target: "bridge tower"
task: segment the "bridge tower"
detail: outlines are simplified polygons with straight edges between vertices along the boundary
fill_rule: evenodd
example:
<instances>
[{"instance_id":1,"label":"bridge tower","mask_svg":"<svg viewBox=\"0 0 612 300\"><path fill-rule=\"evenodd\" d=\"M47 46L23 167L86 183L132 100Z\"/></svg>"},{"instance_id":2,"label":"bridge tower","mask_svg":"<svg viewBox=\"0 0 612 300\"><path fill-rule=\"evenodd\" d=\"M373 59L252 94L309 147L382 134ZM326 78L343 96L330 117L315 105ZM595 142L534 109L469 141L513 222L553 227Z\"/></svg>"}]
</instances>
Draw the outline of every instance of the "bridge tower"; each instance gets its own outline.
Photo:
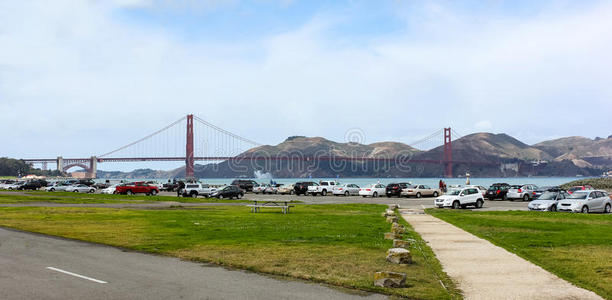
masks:
<instances>
[{"instance_id":1,"label":"bridge tower","mask_svg":"<svg viewBox=\"0 0 612 300\"><path fill-rule=\"evenodd\" d=\"M444 128L444 155L445 173L445 177L449 178L453 177L452 166L452 152L451 133L451 129L450 127L448 128Z\"/></svg>"},{"instance_id":2,"label":"bridge tower","mask_svg":"<svg viewBox=\"0 0 612 300\"><path fill-rule=\"evenodd\" d=\"M62 156L58 156L57 159L57 170L61 172L64 172L64 160Z\"/></svg>"},{"instance_id":3,"label":"bridge tower","mask_svg":"<svg viewBox=\"0 0 612 300\"><path fill-rule=\"evenodd\" d=\"M90 167L88 176L91 178L96 178L97 176L97 158L96 156L92 156L90 159Z\"/></svg>"},{"instance_id":4,"label":"bridge tower","mask_svg":"<svg viewBox=\"0 0 612 300\"><path fill-rule=\"evenodd\" d=\"M185 172L185 177L190 178L194 176L194 150L193 119L193 114L189 114L187 117L187 123L186 146L186 152L185 161L186 165Z\"/></svg>"}]
</instances>

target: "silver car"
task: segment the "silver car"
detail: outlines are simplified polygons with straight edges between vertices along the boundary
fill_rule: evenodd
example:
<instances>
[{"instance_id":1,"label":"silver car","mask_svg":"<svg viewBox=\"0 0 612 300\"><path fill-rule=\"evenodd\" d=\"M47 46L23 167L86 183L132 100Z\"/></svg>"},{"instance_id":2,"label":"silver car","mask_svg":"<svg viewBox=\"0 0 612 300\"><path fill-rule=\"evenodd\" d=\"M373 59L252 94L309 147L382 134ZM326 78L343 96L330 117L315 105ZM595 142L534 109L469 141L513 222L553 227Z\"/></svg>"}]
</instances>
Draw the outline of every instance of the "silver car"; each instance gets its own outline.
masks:
<instances>
[{"instance_id":1,"label":"silver car","mask_svg":"<svg viewBox=\"0 0 612 300\"><path fill-rule=\"evenodd\" d=\"M358 185L354 184L342 184L340 185L334 186L332 191L333 195L337 196L342 195L346 196L353 195L359 195L359 192L360 188Z\"/></svg>"},{"instance_id":2,"label":"silver car","mask_svg":"<svg viewBox=\"0 0 612 300\"><path fill-rule=\"evenodd\" d=\"M80 184L76 185L68 186L66 189L67 192L71 192L88 193L93 193L95 192L95 188L83 184Z\"/></svg>"},{"instance_id":3,"label":"silver car","mask_svg":"<svg viewBox=\"0 0 612 300\"><path fill-rule=\"evenodd\" d=\"M60 191L66 191L66 189L70 186L60 183L56 183L55 185L49 186L45 188L45 191L49 192Z\"/></svg>"},{"instance_id":4,"label":"silver car","mask_svg":"<svg viewBox=\"0 0 612 300\"><path fill-rule=\"evenodd\" d=\"M584 213L597 212L610 213L612 208L612 201L606 191L600 190L580 190L573 193L566 199L558 201L557 210L567 212L580 212Z\"/></svg>"},{"instance_id":5,"label":"silver car","mask_svg":"<svg viewBox=\"0 0 612 300\"><path fill-rule=\"evenodd\" d=\"M546 191L536 199L532 201L528 204L528 209L532 211L557 211L557 207L558 201L568 198L571 195L565 191L561 190L554 191Z\"/></svg>"},{"instance_id":6,"label":"silver car","mask_svg":"<svg viewBox=\"0 0 612 300\"><path fill-rule=\"evenodd\" d=\"M522 199L523 201L527 201L531 200L534 191L535 191L539 188L535 185L531 184L525 184L523 185L512 185L508 191L506 197L511 200L518 199Z\"/></svg>"}]
</instances>

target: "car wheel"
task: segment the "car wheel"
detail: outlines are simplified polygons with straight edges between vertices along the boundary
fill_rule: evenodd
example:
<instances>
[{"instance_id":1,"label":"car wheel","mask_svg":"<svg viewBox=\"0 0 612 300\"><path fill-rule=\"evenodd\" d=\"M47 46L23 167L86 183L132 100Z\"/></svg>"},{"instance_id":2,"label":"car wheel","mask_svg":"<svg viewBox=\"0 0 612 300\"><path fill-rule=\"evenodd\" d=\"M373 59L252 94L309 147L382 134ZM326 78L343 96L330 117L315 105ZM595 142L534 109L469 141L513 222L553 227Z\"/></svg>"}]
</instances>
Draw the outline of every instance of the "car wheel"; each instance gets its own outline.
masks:
<instances>
[{"instance_id":1,"label":"car wheel","mask_svg":"<svg viewBox=\"0 0 612 300\"><path fill-rule=\"evenodd\" d=\"M373 198L377 198L378 197L378 193L376 192L374 192L372 196Z\"/></svg>"},{"instance_id":2,"label":"car wheel","mask_svg":"<svg viewBox=\"0 0 612 300\"><path fill-rule=\"evenodd\" d=\"M550 210L552 212L556 212L557 210L556 204L552 204L554 205L551 205Z\"/></svg>"},{"instance_id":3,"label":"car wheel","mask_svg":"<svg viewBox=\"0 0 612 300\"><path fill-rule=\"evenodd\" d=\"M525 194L523 197L523 201L529 201L530 197L529 199L529 195Z\"/></svg>"},{"instance_id":4,"label":"car wheel","mask_svg":"<svg viewBox=\"0 0 612 300\"><path fill-rule=\"evenodd\" d=\"M417 191L416 198L421 198L421 194L422 193L418 192Z\"/></svg>"},{"instance_id":5,"label":"car wheel","mask_svg":"<svg viewBox=\"0 0 612 300\"><path fill-rule=\"evenodd\" d=\"M482 208L483 204L483 201L479 199L479 200L476 201L476 203L475 207L479 209Z\"/></svg>"},{"instance_id":6,"label":"car wheel","mask_svg":"<svg viewBox=\"0 0 612 300\"><path fill-rule=\"evenodd\" d=\"M90 189L89 192L89 193L93 193L96 191L94 189Z\"/></svg>"},{"instance_id":7,"label":"car wheel","mask_svg":"<svg viewBox=\"0 0 612 300\"><path fill-rule=\"evenodd\" d=\"M460 208L460 204L459 201L454 201L452 205L453 210L454 209L458 209Z\"/></svg>"},{"instance_id":8,"label":"car wheel","mask_svg":"<svg viewBox=\"0 0 612 300\"><path fill-rule=\"evenodd\" d=\"M604 213L610 213L612 209L611 205L610 204L606 204L604 209Z\"/></svg>"},{"instance_id":9,"label":"car wheel","mask_svg":"<svg viewBox=\"0 0 612 300\"><path fill-rule=\"evenodd\" d=\"M242 194L238 194L237 197L237 199L240 199L244 196Z\"/></svg>"},{"instance_id":10,"label":"car wheel","mask_svg":"<svg viewBox=\"0 0 612 300\"><path fill-rule=\"evenodd\" d=\"M349 192L347 190L344 194L345 197L348 197L349 196Z\"/></svg>"},{"instance_id":11,"label":"car wheel","mask_svg":"<svg viewBox=\"0 0 612 300\"><path fill-rule=\"evenodd\" d=\"M218 199L222 199L225 197L222 195L218 195L217 197Z\"/></svg>"},{"instance_id":12,"label":"car wheel","mask_svg":"<svg viewBox=\"0 0 612 300\"><path fill-rule=\"evenodd\" d=\"M78 193L78 190L74 190L73 192Z\"/></svg>"},{"instance_id":13,"label":"car wheel","mask_svg":"<svg viewBox=\"0 0 612 300\"><path fill-rule=\"evenodd\" d=\"M582 207L581 212L587 214L589 213L589 209L586 205Z\"/></svg>"},{"instance_id":14,"label":"car wheel","mask_svg":"<svg viewBox=\"0 0 612 300\"><path fill-rule=\"evenodd\" d=\"M433 197L438 197L438 193L436 190L433 194Z\"/></svg>"},{"instance_id":15,"label":"car wheel","mask_svg":"<svg viewBox=\"0 0 612 300\"><path fill-rule=\"evenodd\" d=\"M192 193L191 194L192 199L193 198L197 198L198 197L198 193L196 192Z\"/></svg>"},{"instance_id":16,"label":"car wheel","mask_svg":"<svg viewBox=\"0 0 612 300\"><path fill-rule=\"evenodd\" d=\"M321 195L322 196L326 196L327 195L327 191L326 190L322 190Z\"/></svg>"},{"instance_id":17,"label":"car wheel","mask_svg":"<svg viewBox=\"0 0 612 300\"><path fill-rule=\"evenodd\" d=\"M51 188L50 191L53 192L56 190L53 188Z\"/></svg>"},{"instance_id":18,"label":"car wheel","mask_svg":"<svg viewBox=\"0 0 612 300\"><path fill-rule=\"evenodd\" d=\"M128 195L133 195L133 192L130 190L129 190L125 193Z\"/></svg>"},{"instance_id":19,"label":"car wheel","mask_svg":"<svg viewBox=\"0 0 612 300\"><path fill-rule=\"evenodd\" d=\"M149 193L153 196L157 195L157 191L155 190L153 190Z\"/></svg>"}]
</instances>

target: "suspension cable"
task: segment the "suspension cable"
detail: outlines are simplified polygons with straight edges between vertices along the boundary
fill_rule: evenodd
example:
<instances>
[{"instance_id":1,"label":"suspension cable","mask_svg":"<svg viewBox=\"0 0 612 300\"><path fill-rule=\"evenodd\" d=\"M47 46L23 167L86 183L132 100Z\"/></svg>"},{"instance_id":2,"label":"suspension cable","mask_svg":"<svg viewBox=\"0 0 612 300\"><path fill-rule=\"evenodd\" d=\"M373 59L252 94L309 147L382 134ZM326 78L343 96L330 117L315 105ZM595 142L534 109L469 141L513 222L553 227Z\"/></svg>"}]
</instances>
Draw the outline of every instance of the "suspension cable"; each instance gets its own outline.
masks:
<instances>
[{"instance_id":1,"label":"suspension cable","mask_svg":"<svg viewBox=\"0 0 612 300\"><path fill-rule=\"evenodd\" d=\"M258 146L263 145L259 143L242 137L232 133L219 127L212 124L194 115L194 119L209 127L214 129L220 132L233 137L234 138L253 145Z\"/></svg>"}]
</instances>

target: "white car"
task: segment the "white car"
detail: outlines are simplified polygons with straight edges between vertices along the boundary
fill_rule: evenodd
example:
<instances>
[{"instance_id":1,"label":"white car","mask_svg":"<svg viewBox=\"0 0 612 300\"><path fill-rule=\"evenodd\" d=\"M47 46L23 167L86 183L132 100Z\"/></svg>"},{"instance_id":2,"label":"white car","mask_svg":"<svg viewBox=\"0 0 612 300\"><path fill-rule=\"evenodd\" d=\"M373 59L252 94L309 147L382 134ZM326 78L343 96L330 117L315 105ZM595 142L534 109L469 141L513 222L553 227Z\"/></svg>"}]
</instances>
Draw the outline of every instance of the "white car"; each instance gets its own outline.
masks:
<instances>
[{"instance_id":1,"label":"white car","mask_svg":"<svg viewBox=\"0 0 612 300\"><path fill-rule=\"evenodd\" d=\"M278 192L278 187L274 185L268 185L264 190L263 194L277 194Z\"/></svg>"},{"instance_id":2,"label":"white car","mask_svg":"<svg viewBox=\"0 0 612 300\"><path fill-rule=\"evenodd\" d=\"M260 193L265 194L265 189L266 191L267 185L265 184L259 184L258 186L254 186L252 191L254 192L252 193L258 194Z\"/></svg>"},{"instance_id":3,"label":"white car","mask_svg":"<svg viewBox=\"0 0 612 300\"><path fill-rule=\"evenodd\" d=\"M320 193L321 196L325 196L329 193L332 193L333 189L337 185L339 184L334 181L320 181L318 185L314 185L308 186L308 191L307 193L312 195L315 196Z\"/></svg>"},{"instance_id":4,"label":"white car","mask_svg":"<svg viewBox=\"0 0 612 300\"><path fill-rule=\"evenodd\" d=\"M598 190L580 190L573 192L570 196L563 200L558 201L557 206L557 210L563 212L583 212L581 213L597 212L610 213L612 208L612 201L606 191Z\"/></svg>"},{"instance_id":5,"label":"white car","mask_svg":"<svg viewBox=\"0 0 612 300\"><path fill-rule=\"evenodd\" d=\"M526 184L522 185L512 185L508 191L506 195L506 198L512 200L517 199L521 199L524 201L528 201L530 200L532 196L534 191L538 189L539 188L535 185L531 184Z\"/></svg>"},{"instance_id":6,"label":"white car","mask_svg":"<svg viewBox=\"0 0 612 300\"><path fill-rule=\"evenodd\" d=\"M66 191L66 189L70 186L60 183L56 183L55 185L49 186L45 188L45 191L49 192L60 191Z\"/></svg>"},{"instance_id":7,"label":"white car","mask_svg":"<svg viewBox=\"0 0 612 300\"><path fill-rule=\"evenodd\" d=\"M359 195L360 188L358 185L354 184L342 184L340 185L336 185L333 189L332 194L336 196L342 195L346 196L353 195Z\"/></svg>"},{"instance_id":8,"label":"white car","mask_svg":"<svg viewBox=\"0 0 612 300\"><path fill-rule=\"evenodd\" d=\"M0 182L0 189L8 189L8 187L16 183L15 182L14 180L3 180L1 181Z\"/></svg>"},{"instance_id":9,"label":"white car","mask_svg":"<svg viewBox=\"0 0 612 300\"><path fill-rule=\"evenodd\" d=\"M532 201L528 205L528 209L531 211L557 211L558 200L559 201L567 198L571 195L562 190L549 190L540 195L538 198Z\"/></svg>"},{"instance_id":10,"label":"white car","mask_svg":"<svg viewBox=\"0 0 612 300\"><path fill-rule=\"evenodd\" d=\"M95 192L95 188L82 184L78 184L76 185L72 185L67 187L65 191L68 192L90 193L94 193Z\"/></svg>"},{"instance_id":11,"label":"white car","mask_svg":"<svg viewBox=\"0 0 612 300\"><path fill-rule=\"evenodd\" d=\"M366 187L362 188L360 188L359 193L360 196L366 197L370 196L374 198L381 196L379 195L384 195L386 190L385 185L378 183L376 184L371 184Z\"/></svg>"},{"instance_id":12,"label":"white car","mask_svg":"<svg viewBox=\"0 0 612 300\"><path fill-rule=\"evenodd\" d=\"M25 184L26 182L24 181L20 181L22 182L15 182L11 184L7 184L5 187L5 189L10 190L18 190L20 186Z\"/></svg>"},{"instance_id":13,"label":"white car","mask_svg":"<svg viewBox=\"0 0 612 300\"><path fill-rule=\"evenodd\" d=\"M473 205L477 208L482 208L484 202L484 198L481 192L476 188L468 187L464 187L466 188L451 189L446 194L436 198L434 201L434 205L439 208L448 207L455 209L464 208L469 205Z\"/></svg>"},{"instance_id":14,"label":"white car","mask_svg":"<svg viewBox=\"0 0 612 300\"><path fill-rule=\"evenodd\" d=\"M116 187L120 184L115 184L101 190L101 193L104 194L114 194L116 190Z\"/></svg>"}]
</instances>

